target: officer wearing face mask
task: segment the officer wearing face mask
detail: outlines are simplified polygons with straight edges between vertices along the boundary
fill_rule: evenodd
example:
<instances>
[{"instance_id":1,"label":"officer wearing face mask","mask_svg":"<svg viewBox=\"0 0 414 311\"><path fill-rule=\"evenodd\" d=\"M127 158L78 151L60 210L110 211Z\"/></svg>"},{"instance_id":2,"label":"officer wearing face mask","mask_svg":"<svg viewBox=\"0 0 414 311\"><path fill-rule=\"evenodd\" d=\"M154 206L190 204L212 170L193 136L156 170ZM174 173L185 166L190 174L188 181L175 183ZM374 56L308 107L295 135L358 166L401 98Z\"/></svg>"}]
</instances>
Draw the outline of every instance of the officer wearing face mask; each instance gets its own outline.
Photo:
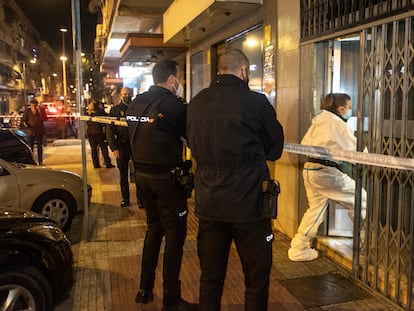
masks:
<instances>
[{"instance_id":1,"label":"officer wearing face mask","mask_svg":"<svg viewBox=\"0 0 414 311\"><path fill-rule=\"evenodd\" d=\"M180 82L181 72L177 63L172 60L164 60L155 65L152 72L154 84L148 91L137 96L128 108L126 115L131 142L132 154L135 170L135 181L140 190L141 199L146 210L148 228L145 237L142 257L139 289L135 299L136 303L145 304L154 300L153 291L156 268L162 240L165 236L163 267L163 306L162 310L167 311L197 311L197 304L186 302L181 296L181 283L179 279L184 243L187 231L187 197L183 187L172 173L176 169L184 166L183 155L183 141L186 137L186 117L187 105L181 97L183 88Z\"/></svg>"},{"instance_id":2,"label":"officer wearing face mask","mask_svg":"<svg viewBox=\"0 0 414 311\"><path fill-rule=\"evenodd\" d=\"M195 213L199 219L197 239L197 247L201 270L199 304L199 311L220 310L221 302L225 280L229 251L234 241L243 267L245 291L245 311L268 310L268 294L272 261L272 247L274 239L271 216L263 202L262 182L271 177L265 160L277 160L282 154L284 142L283 128L277 119L276 113L265 95L252 91L248 86L250 62L246 55L239 49L226 49L219 55L218 66L218 77L211 82L210 86L200 91L191 101L188 107L187 122L187 131L189 147L197 163L195 174Z\"/></svg>"},{"instance_id":3,"label":"officer wearing face mask","mask_svg":"<svg viewBox=\"0 0 414 311\"><path fill-rule=\"evenodd\" d=\"M310 247L310 242L316 235L320 224L324 221L328 204L328 200L330 199L349 209L349 216L353 220L354 212L355 188L355 181L346 174L341 171L341 163L310 157L304 165L303 174L305 188L309 206L303 217L296 234L292 240L290 249L288 251L288 256L291 261L308 261L318 258L318 251ZM352 114L351 98L347 94L339 93L332 93L325 96L321 106L321 112L313 118L312 123L302 140L301 144L348 151L356 151L356 138L353 133L353 129L346 123ZM361 216L365 218L366 197L366 193L363 189L362 195Z\"/></svg>"}]
</instances>

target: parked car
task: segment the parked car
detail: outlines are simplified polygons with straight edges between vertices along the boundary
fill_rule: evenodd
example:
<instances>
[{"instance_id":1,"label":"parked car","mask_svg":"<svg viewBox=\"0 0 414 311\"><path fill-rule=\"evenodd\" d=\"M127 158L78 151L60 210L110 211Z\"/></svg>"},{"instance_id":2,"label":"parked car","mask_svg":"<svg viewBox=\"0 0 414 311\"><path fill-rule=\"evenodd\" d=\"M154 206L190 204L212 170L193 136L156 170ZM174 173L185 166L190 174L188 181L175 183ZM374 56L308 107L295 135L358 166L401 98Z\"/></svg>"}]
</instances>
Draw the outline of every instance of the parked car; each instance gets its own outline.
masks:
<instances>
[{"instance_id":1,"label":"parked car","mask_svg":"<svg viewBox=\"0 0 414 311\"><path fill-rule=\"evenodd\" d=\"M83 209L84 203L83 181L79 175L69 171L59 170L45 167L8 162L0 159L0 205L7 207L24 209L33 211L53 219L64 231L69 229L75 214ZM92 187L88 184L88 199L90 203Z\"/></svg>"},{"instance_id":2,"label":"parked car","mask_svg":"<svg viewBox=\"0 0 414 311\"><path fill-rule=\"evenodd\" d=\"M28 164L36 164L32 150L28 144L27 135L23 130L17 129L2 128L0 131L0 159L12 162L16 162Z\"/></svg>"},{"instance_id":3,"label":"parked car","mask_svg":"<svg viewBox=\"0 0 414 311\"><path fill-rule=\"evenodd\" d=\"M42 102L41 104L44 108L46 111L47 115L56 115L60 114L65 113L65 108L62 102L60 101L56 101L58 102Z\"/></svg>"},{"instance_id":4,"label":"parked car","mask_svg":"<svg viewBox=\"0 0 414 311\"><path fill-rule=\"evenodd\" d=\"M69 241L61 229L51 220L38 214L27 211L0 207L0 310L16 311L23 310L50 311L69 295L73 285L74 278L73 255Z\"/></svg>"}]
</instances>

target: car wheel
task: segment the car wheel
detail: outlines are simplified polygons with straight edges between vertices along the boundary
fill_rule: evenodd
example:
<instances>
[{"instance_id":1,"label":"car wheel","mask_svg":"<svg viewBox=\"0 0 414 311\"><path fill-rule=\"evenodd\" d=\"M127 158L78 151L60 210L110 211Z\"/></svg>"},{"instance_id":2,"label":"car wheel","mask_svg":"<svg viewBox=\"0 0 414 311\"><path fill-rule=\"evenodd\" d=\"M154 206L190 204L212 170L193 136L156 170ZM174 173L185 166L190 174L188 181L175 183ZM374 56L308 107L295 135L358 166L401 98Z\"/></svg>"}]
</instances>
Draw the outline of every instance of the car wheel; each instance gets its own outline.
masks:
<instances>
[{"instance_id":1,"label":"car wheel","mask_svg":"<svg viewBox=\"0 0 414 311\"><path fill-rule=\"evenodd\" d=\"M34 268L25 266L16 266L0 271L0 310L16 311L21 310L27 310L46 311L51 310L53 300L51 288L45 277L38 271Z\"/></svg>"},{"instance_id":2,"label":"car wheel","mask_svg":"<svg viewBox=\"0 0 414 311\"><path fill-rule=\"evenodd\" d=\"M74 215L74 200L71 195L66 192L58 190L54 190L45 193L38 198L35 203L32 210L45 216L55 221L61 229L65 231L69 229L71 225Z\"/></svg>"}]
</instances>

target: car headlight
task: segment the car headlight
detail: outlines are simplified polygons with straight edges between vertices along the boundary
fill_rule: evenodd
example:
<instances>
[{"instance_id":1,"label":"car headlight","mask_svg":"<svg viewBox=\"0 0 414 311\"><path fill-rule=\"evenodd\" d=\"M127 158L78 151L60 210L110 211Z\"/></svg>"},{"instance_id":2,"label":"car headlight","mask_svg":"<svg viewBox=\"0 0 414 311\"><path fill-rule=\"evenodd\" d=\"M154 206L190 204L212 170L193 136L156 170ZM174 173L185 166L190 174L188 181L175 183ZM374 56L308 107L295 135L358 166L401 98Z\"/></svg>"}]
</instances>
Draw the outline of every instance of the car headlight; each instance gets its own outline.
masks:
<instances>
[{"instance_id":1,"label":"car headlight","mask_svg":"<svg viewBox=\"0 0 414 311\"><path fill-rule=\"evenodd\" d=\"M34 232L47 238L54 241L58 242L63 240L67 238L61 229L55 226L51 225L39 225L28 229L32 232Z\"/></svg>"}]
</instances>

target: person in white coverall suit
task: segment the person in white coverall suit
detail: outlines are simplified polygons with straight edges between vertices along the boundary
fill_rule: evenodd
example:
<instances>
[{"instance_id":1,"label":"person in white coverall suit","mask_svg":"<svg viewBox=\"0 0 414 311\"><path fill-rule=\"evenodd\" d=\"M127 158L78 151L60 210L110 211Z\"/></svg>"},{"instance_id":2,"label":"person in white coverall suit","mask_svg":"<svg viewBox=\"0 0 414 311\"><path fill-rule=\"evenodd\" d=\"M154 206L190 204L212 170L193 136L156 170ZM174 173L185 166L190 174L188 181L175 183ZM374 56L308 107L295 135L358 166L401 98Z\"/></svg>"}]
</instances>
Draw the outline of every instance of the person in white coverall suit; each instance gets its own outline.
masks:
<instances>
[{"instance_id":1,"label":"person in white coverall suit","mask_svg":"<svg viewBox=\"0 0 414 311\"><path fill-rule=\"evenodd\" d=\"M355 188L355 181L340 170L340 163L332 161L314 158L308 158L304 165L303 174L305 188L309 206L303 217L296 234L292 240L288 252L288 256L291 261L309 261L318 258L318 252L310 247L310 242L316 235L320 224L324 221L329 199L338 203L349 210L349 216L353 220L354 212ZM313 118L312 123L302 140L301 144L350 151L356 151L356 138L353 133L353 129L346 123L352 113L351 107L351 99L347 94L339 93L327 94L321 105L321 112ZM365 218L366 193L363 189L362 197L361 216Z\"/></svg>"}]
</instances>

